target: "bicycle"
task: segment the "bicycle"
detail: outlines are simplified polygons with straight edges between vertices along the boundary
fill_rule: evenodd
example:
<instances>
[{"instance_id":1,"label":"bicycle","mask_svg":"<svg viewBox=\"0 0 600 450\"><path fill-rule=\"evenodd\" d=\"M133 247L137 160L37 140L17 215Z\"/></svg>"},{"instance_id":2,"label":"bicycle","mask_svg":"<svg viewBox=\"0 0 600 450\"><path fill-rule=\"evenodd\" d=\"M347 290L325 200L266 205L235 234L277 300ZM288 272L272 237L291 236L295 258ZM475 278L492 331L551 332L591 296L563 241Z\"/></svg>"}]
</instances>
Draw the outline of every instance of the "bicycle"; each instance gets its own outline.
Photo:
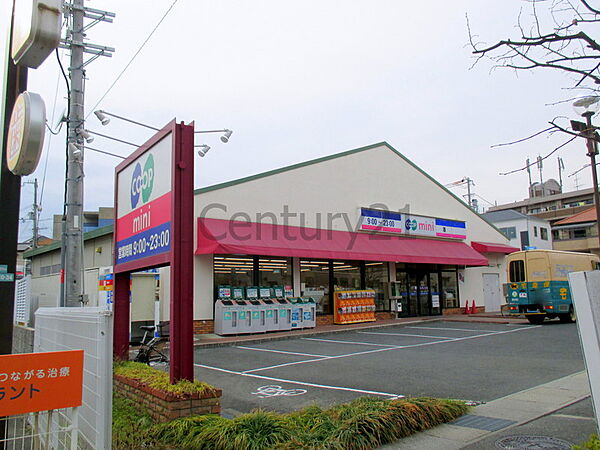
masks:
<instances>
[{"instance_id":1,"label":"bicycle","mask_svg":"<svg viewBox=\"0 0 600 450\"><path fill-rule=\"evenodd\" d=\"M139 362L150 365L161 363L169 363L168 357L159 349L161 343L164 343L164 339L161 337L163 324L158 324L159 334L158 336L154 336L155 326L140 326L140 329L144 330L144 334L137 353L134 359L135 362ZM149 331L153 336L151 339L147 341Z\"/></svg>"}]
</instances>

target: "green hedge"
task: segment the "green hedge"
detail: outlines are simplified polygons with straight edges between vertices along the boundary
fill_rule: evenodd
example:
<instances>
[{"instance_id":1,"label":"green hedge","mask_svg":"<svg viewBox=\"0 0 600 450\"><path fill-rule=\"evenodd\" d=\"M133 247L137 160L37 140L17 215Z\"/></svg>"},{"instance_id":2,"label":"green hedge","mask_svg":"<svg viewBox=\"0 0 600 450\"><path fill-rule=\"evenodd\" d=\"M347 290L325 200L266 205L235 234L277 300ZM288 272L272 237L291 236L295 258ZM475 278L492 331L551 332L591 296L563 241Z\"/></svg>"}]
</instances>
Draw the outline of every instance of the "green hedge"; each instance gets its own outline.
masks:
<instances>
[{"instance_id":1,"label":"green hedge","mask_svg":"<svg viewBox=\"0 0 600 450\"><path fill-rule=\"evenodd\" d=\"M416 398L392 400L366 397L327 409L323 409L315 405L290 414L279 414L260 410L231 419L213 415L198 416L178 419L164 424L148 425L147 420L143 415L133 416L127 401L117 398L113 420L113 448L169 448L203 450L322 449L348 450L359 449L372 449L418 432L452 420L466 413L470 407L459 401L428 398ZM126 414L117 410L127 408Z\"/></svg>"},{"instance_id":2,"label":"green hedge","mask_svg":"<svg viewBox=\"0 0 600 450\"><path fill-rule=\"evenodd\" d=\"M181 380L174 384L170 384L168 373L156 369L142 363L127 361L115 361L113 364L113 373L119 375L132 379L137 380L152 388L175 394L192 394L197 393L201 394L208 390L214 390L214 387L206 383L197 380L191 381L185 380Z\"/></svg>"},{"instance_id":3,"label":"green hedge","mask_svg":"<svg viewBox=\"0 0 600 450\"><path fill-rule=\"evenodd\" d=\"M575 450L600 450L600 439L597 434L592 434L589 440L584 443L580 446L575 445L573 448Z\"/></svg>"}]
</instances>

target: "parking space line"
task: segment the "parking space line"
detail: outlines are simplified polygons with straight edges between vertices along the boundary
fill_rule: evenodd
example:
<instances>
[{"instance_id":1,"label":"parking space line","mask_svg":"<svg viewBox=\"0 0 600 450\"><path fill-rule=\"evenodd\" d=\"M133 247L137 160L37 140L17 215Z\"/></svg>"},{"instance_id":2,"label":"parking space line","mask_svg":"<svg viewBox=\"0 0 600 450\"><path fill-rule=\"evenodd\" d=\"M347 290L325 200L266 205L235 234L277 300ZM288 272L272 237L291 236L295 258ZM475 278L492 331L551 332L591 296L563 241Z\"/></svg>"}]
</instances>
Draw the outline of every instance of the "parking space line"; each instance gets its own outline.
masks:
<instances>
[{"instance_id":1,"label":"parking space line","mask_svg":"<svg viewBox=\"0 0 600 450\"><path fill-rule=\"evenodd\" d=\"M360 332L360 331L356 333L358 333L362 334L377 335L388 335L397 336L416 337L425 338L446 339L455 339L454 337L434 336L428 335L410 334L404 333L382 332Z\"/></svg>"},{"instance_id":2,"label":"parking space line","mask_svg":"<svg viewBox=\"0 0 600 450\"><path fill-rule=\"evenodd\" d=\"M336 386L313 383L272 377L260 375L251 374L243 372L239 372L221 368L199 364L194 364L194 366L230 374L254 378L280 382L320 388L326 389L346 391L360 393L370 395L376 395L390 397L393 399L398 398L403 398L406 396L401 395L376 391L367 390Z\"/></svg>"},{"instance_id":3,"label":"parking space line","mask_svg":"<svg viewBox=\"0 0 600 450\"><path fill-rule=\"evenodd\" d=\"M392 347L396 346L392 344L382 344L372 343L360 342L352 341L336 340L330 339L310 338L302 338L300 339L306 340L324 342L338 343L345 344L366 345L371 346Z\"/></svg>"},{"instance_id":4,"label":"parking space line","mask_svg":"<svg viewBox=\"0 0 600 450\"><path fill-rule=\"evenodd\" d=\"M314 354L297 352L285 351L273 349L269 349L259 348L240 346L236 346L235 348L246 350L260 351L265 352L270 352L284 354L304 356L313 357L327 357L331 355L328 355Z\"/></svg>"},{"instance_id":5,"label":"parking space line","mask_svg":"<svg viewBox=\"0 0 600 450\"><path fill-rule=\"evenodd\" d=\"M333 356L286 363L258 368L252 369L242 372L243 373L248 373L274 369L284 367L295 365L310 363L342 358L369 354L393 350L412 348L433 345L443 344L491 336L516 332L524 330L532 330L540 327L541 325L488 333L470 336L421 343L399 346L394 346L363 351Z\"/></svg>"},{"instance_id":6,"label":"parking space line","mask_svg":"<svg viewBox=\"0 0 600 450\"><path fill-rule=\"evenodd\" d=\"M454 328L446 327L448 328L436 327L435 327L413 326L407 327L408 328L419 329L436 330L440 330L445 331L443 330L456 331L466 331L481 332L492 333L496 331L491 330L472 329Z\"/></svg>"}]
</instances>

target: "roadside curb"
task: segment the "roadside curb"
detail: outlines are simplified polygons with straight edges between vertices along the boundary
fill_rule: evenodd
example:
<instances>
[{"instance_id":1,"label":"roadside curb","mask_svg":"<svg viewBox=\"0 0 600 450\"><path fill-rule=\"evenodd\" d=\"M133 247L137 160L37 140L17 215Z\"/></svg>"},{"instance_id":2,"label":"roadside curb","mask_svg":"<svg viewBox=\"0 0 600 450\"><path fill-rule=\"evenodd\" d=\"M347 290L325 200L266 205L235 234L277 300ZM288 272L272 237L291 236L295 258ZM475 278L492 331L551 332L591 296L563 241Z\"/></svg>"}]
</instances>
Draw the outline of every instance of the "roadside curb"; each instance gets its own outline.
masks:
<instances>
[{"instance_id":1,"label":"roadside curb","mask_svg":"<svg viewBox=\"0 0 600 450\"><path fill-rule=\"evenodd\" d=\"M551 415L562 409L588 398L590 394L586 371L582 371L496 399L473 408L468 415L491 419L509 420L514 422L495 431L491 431L448 423L397 441L381 448L401 448L419 450L443 448L448 449L460 449L526 424Z\"/></svg>"}]
</instances>

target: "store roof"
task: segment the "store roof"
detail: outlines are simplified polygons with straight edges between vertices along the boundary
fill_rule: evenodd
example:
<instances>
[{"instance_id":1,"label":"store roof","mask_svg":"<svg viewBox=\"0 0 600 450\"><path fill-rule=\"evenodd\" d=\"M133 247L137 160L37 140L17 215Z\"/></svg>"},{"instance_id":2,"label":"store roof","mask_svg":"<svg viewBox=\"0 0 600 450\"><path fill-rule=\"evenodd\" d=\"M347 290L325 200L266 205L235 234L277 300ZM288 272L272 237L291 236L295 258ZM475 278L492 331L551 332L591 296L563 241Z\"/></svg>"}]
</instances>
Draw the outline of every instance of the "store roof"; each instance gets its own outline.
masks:
<instances>
[{"instance_id":1,"label":"store roof","mask_svg":"<svg viewBox=\"0 0 600 450\"><path fill-rule=\"evenodd\" d=\"M51 244L40 247L33 249L33 248L23 253L23 258L30 258L34 256L56 250L61 248L61 241L56 241ZM104 227L98 228L94 230L84 233L84 241L87 240L92 239L103 236L109 234L113 233L113 224Z\"/></svg>"},{"instance_id":2,"label":"store roof","mask_svg":"<svg viewBox=\"0 0 600 450\"><path fill-rule=\"evenodd\" d=\"M494 223L512 220L526 219L530 218L528 216L517 211L510 209L509 210L493 211L488 211L482 215L490 221Z\"/></svg>"},{"instance_id":3,"label":"store roof","mask_svg":"<svg viewBox=\"0 0 600 450\"><path fill-rule=\"evenodd\" d=\"M239 254L328 259L381 261L472 266L488 265L488 259L463 242L428 239L388 235L329 230L301 227L204 218L199 218L196 254Z\"/></svg>"},{"instance_id":4,"label":"store roof","mask_svg":"<svg viewBox=\"0 0 600 450\"><path fill-rule=\"evenodd\" d=\"M484 215L475 211L470 207L460 198L398 151L385 141L382 141L377 143L307 161L302 162L249 176L205 187L194 190L194 194L200 194L241 184L304 167L335 159L381 147L385 147L391 151L447 193L458 201L462 205L474 214L479 217L503 236L505 235Z\"/></svg>"},{"instance_id":5,"label":"store roof","mask_svg":"<svg viewBox=\"0 0 600 450\"><path fill-rule=\"evenodd\" d=\"M476 251L486 253L495 253L508 254L521 250L518 248L507 245L494 243L472 241L471 245Z\"/></svg>"},{"instance_id":6,"label":"store roof","mask_svg":"<svg viewBox=\"0 0 600 450\"><path fill-rule=\"evenodd\" d=\"M595 207L592 207L576 214L572 216L561 220L554 223L554 226L573 224L577 223L592 222L596 222L596 216Z\"/></svg>"}]
</instances>

